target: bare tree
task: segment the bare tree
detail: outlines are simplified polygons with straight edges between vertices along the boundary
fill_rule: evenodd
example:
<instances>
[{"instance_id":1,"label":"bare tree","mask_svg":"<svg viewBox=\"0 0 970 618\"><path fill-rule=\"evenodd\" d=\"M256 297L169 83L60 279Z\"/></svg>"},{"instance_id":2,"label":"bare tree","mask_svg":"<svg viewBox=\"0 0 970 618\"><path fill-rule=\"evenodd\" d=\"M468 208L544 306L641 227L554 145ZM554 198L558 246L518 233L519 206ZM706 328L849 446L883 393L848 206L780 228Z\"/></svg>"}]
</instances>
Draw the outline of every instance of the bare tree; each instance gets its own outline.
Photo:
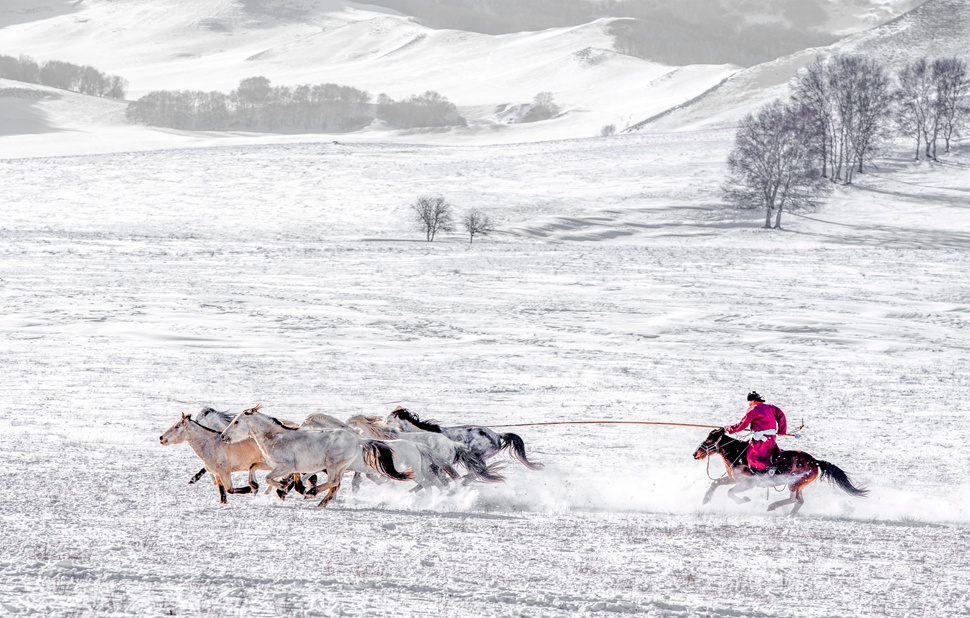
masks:
<instances>
[{"instance_id":1,"label":"bare tree","mask_svg":"<svg viewBox=\"0 0 970 618\"><path fill-rule=\"evenodd\" d=\"M771 228L771 215L775 213L774 228L781 228L781 211L816 205L831 188L813 164L817 159L818 140L814 139L815 131L812 111L805 108L787 105L780 100L776 100L742 119L735 137L735 145L729 157L730 178L724 187L725 198L740 208L764 208L766 213L765 228Z\"/></svg>"},{"instance_id":2,"label":"bare tree","mask_svg":"<svg viewBox=\"0 0 970 618\"><path fill-rule=\"evenodd\" d=\"M936 94L936 115L938 120L939 134L945 140L945 152L950 153L951 140L961 125L965 123L970 115L970 96L970 71L965 60L954 57L936 59L932 65L932 79Z\"/></svg>"},{"instance_id":3,"label":"bare tree","mask_svg":"<svg viewBox=\"0 0 970 618\"><path fill-rule=\"evenodd\" d=\"M421 196L411 206L416 221L425 232L427 242L433 242L435 235L441 231L454 231L454 214L453 207L441 196Z\"/></svg>"},{"instance_id":4,"label":"bare tree","mask_svg":"<svg viewBox=\"0 0 970 618\"><path fill-rule=\"evenodd\" d=\"M494 226L490 217L480 210L475 209L466 213L462 219L462 223L470 238L470 243L472 243L475 235L487 236L495 230Z\"/></svg>"},{"instance_id":5,"label":"bare tree","mask_svg":"<svg viewBox=\"0 0 970 618\"><path fill-rule=\"evenodd\" d=\"M929 134L929 128L934 122L935 101L929 64L924 57L904 66L897 76L898 85L895 94L896 103L895 110L895 122L902 133L916 137L916 146L915 159L919 161L921 144L924 136ZM929 145L927 144L927 156L929 156Z\"/></svg>"},{"instance_id":6,"label":"bare tree","mask_svg":"<svg viewBox=\"0 0 970 618\"><path fill-rule=\"evenodd\" d=\"M821 175L828 178L828 164L829 148L831 140L832 122L831 94L827 76L825 61L821 56L817 56L814 62L796 77L792 90L792 97L795 102L812 113L814 138L819 142L819 155L822 166Z\"/></svg>"}]
</instances>

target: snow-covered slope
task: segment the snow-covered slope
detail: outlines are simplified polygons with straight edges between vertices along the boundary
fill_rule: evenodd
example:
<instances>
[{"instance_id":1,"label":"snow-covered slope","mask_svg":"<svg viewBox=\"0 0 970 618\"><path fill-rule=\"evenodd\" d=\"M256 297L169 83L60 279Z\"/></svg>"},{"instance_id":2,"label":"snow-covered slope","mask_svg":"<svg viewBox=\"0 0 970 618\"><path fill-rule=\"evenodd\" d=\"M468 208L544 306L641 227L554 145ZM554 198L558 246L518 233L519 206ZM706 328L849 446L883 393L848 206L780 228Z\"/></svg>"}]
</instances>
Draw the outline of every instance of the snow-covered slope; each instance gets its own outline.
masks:
<instances>
[{"instance_id":1,"label":"snow-covered slope","mask_svg":"<svg viewBox=\"0 0 970 618\"><path fill-rule=\"evenodd\" d=\"M861 53L873 55L893 69L919 57L966 56L970 50L970 0L930 0L908 13L877 28L850 36L828 47L807 50L737 72L699 97L669 112L641 123L636 128L654 131L683 130L733 126L739 118L774 98L787 95L789 83L798 70L810 64L816 56L840 53Z\"/></svg>"},{"instance_id":2,"label":"snow-covered slope","mask_svg":"<svg viewBox=\"0 0 970 618\"><path fill-rule=\"evenodd\" d=\"M884 160L810 218L785 216L786 231L759 230L761 215L713 210L729 131L470 147L312 143L0 160L4 192L0 239L0 448L11 486L0 506L0 614L58 616L606 616L891 617L951 615L966 606L970 510L963 445L969 441L967 356L970 351L970 163L966 149L938 164ZM162 447L157 437L181 415L208 405L235 410L261 402L271 415L298 421L309 412L385 414L398 404L451 425L611 419L723 424L738 421L751 388L757 388L806 430L779 443L836 464L872 491L866 499L850 497L822 480L809 485L797 520L765 507L786 494L750 491L751 503L737 506L720 490L706 507L700 499L724 466L691 459L706 428L573 425L516 428L542 472L506 460L506 483L413 494L397 483L343 490L326 510L291 498L239 495L220 506L211 482L185 483L201 464L186 445ZM409 224L407 202L426 191L442 192L461 209L483 207L498 220L500 233L472 244L455 233L428 244Z\"/></svg>"},{"instance_id":3,"label":"snow-covered slope","mask_svg":"<svg viewBox=\"0 0 970 618\"><path fill-rule=\"evenodd\" d=\"M175 1L89 0L70 13L6 27L0 40L0 53L31 55L39 60L58 59L89 65L129 79L131 99L157 89L231 90L243 78L263 74L279 85L332 82L398 97L436 89L462 108L472 125L471 133L485 124L490 134L515 132L511 139L528 140L596 135L606 123L620 128L697 95L737 70L732 66L695 66L678 69L614 53L606 19L580 26L497 36L425 28L404 17L345 2L307 3L306 11L282 10L253 12L234 0ZM559 118L530 126L508 127L498 124L494 116L497 105L526 103L542 91L550 91L566 113Z\"/></svg>"}]
</instances>

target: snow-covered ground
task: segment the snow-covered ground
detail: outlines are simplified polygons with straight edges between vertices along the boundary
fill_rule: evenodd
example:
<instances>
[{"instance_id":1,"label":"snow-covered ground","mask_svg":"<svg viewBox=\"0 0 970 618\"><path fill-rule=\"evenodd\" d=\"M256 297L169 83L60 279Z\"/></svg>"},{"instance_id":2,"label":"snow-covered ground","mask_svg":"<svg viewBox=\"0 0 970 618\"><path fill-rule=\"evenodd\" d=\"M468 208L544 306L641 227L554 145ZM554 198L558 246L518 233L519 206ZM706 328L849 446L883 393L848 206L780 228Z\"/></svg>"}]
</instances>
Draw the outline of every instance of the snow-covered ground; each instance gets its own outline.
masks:
<instances>
[{"instance_id":1,"label":"snow-covered ground","mask_svg":"<svg viewBox=\"0 0 970 618\"><path fill-rule=\"evenodd\" d=\"M126 125L123 104L0 79L0 446L9 490L0 505L0 615L195 616L553 616L629 614L664 616L963 616L970 605L970 504L967 465L970 333L970 143L933 165L887 156L814 213L785 214L783 231L760 230L763 214L724 210L718 193L732 136L732 119L778 90L810 52L757 67L635 134L591 139L607 121L623 127L692 99L736 70L728 66L667 67L610 53L604 23L497 37L425 29L402 17L351 2L239 2L166 0L9 0L0 6L0 52L85 63L130 78L134 95L156 88L232 88L240 77L264 73L276 83L336 81L397 95L436 87L471 114L468 130L411 135L380 130L337 136L190 133ZM722 425L738 421L752 388L785 410L803 437L780 441L842 467L872 494L855 499L822 481L808 487L799 519L764 510L780 493L751 491L752 503L738 507L722 493L702 507L701 496L723 467L691 459L707 430L659 426L573 425L517 428L542 472L508 461L503 484L411 495L405 485L346 487L326 510L291 498L233 496L222 506L211 483L186 484L201 464L186 445L162 447L157 437L180 417L208 405L236 411L260 402L269 414L297 421L310 412L385 414L399 405L447 424L503 424L566 420L641 420ZM848 41L898 51L923 40L919 53L952 53L967 36L952 17L955 0L935 0L918 16ZM410 222L408 204L423 194L443 194L461 211L479 207L497 220L498 233L470 244L458 231L429 244ZM498 127L487 117L499 103L525 103L541 90L551 90L570 113L532 126ZM856 2L833 15L847 30L876 5L895 12L901 2Z\"/></svg>"},{"instance_id":2,"label":"snow-covered ground","mask_svg":"<svg viewBox=\"0 0 970 618\"><path fill-rule=\"evenodd\" d=\"M52 615L587 615L618 612L663 616L949 616L970 605L970 511L964 446L970 439L965 402L970 400L970 155L965 147L936 166L886 158L853 189L840 189L822 212L784 219L785 231L759 230L762 214L727 212L715 207L731 133L714 131L491 146L307 142L0 160L4 202L0 231L0 402L0 446L10 488L0 506L0 605L6 613ZM751 503L739 507L720 494L704 508L700 497L723 468L691 459L705 429L601 426L517 428L531 455L548 466L537 473L509 461L504 484L413 496L404 485L345 489L326 510L292 499L233 495L223 507L210 483L186 484L200 463L186 446L161 447L157 437L184 413L209 405L237 410L260 402L273 415L297 421L310 412L385 414L399 404L448 424L613 419L725 424L739 420L750 389L758 389L805 428L803 438L781 442L841 466L872 495L854 499L822 481L809 486L800 519L765 512L767 495L753 490ZM470 245L457 233L428 245L408 224L407 203L423 193L442 193L462 209L480 206L499 220L500 234Z\"/></svg>"}]
</instances>

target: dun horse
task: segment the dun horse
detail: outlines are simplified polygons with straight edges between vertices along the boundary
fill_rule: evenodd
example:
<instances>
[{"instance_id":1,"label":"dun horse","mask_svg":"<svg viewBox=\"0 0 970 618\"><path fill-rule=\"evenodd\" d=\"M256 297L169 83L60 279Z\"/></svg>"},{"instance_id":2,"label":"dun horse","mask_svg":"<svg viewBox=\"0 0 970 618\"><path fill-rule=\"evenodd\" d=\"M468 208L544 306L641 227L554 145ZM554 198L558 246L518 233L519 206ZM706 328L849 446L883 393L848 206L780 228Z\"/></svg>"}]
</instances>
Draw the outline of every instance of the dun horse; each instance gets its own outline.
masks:
<instances>
[{"instance_id":1,"label":"dun horse","mask_svg":"<svg viewBox=\"0 0 970 618\"><path fill-rule=\"evenodd\" d=\"M750 498L736 495L754 487L777 487L787 485L791 493L788 498L771 503L768 507L769 511L791 503L795 504L789 515L796 515L803 504L802 489L818 478L827 478L850 495L863 496L868 495L868 490L855 487L843 470L833 464L817 459L807 453L799 451L783 451L774 467L775 474L756 473L750 469L747 463L747 442L736 440L728 436L722 427L710 432L707 438L695 451L694 459L699 460L718 454L724 461L727 473L724 477L714 480L704 497L703 503L707 504L717 488L723 485L735 485L728 490L728 496L738 504L749 502Z\"/></svg>"},{"instance_id":2,"label":"dun horse","mask_svg":"<svg viewBox=\"0 0 970 618\"><path fill-rule=\"evenodd\" d=\"M218 488L221 503L227 503L226 494L242 494L254 492L259 488L254 477L256 469L269 470L271 466L265 465L261 451L253 440L246 440L233 444L226 444L220 438L220 432L201 425L183 413L182 418L158 438L163 446L187 442L204 463L203 472L207 471L211 473ZM231 473L236 471L246 471L249 475L249 483L246 487L234 488L232 484Z\"/></svg>"}]
</instances>

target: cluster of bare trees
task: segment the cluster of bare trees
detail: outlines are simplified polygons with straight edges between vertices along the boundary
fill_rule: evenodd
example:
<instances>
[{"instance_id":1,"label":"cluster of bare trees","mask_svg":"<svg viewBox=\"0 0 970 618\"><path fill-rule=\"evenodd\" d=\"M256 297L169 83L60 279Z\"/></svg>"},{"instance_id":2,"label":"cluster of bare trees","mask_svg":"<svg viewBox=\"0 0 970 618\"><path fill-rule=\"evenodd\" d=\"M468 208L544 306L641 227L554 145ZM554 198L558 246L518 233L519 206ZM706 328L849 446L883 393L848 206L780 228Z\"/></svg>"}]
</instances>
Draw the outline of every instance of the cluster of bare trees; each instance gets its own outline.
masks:
<instances>
[{"instance_id":1,"label":"cluster of bare trees","mask_svg":"<svg viewBox=\"0 0 970 618\"><path fill-rule=\"evenodd\" d=\"M425 232L427 242L432 242L439 232L448 232L456 230L456 219L457 215L454 207L443 196L421 196L410 207L416 223L421 230ZM486 236L492 233L495 229L492 219L485 213L478 209L472 209L460 217L461 225L469 236L469 243L474 241L475 236Z\"/></svg>"},{"instance_id":2,"label":"cluster of bare trees","mask_svg":"<svg viewBox=\"0 0 970 618\"><path fill-rule=\"evenodd\" d=\"M535 122L552 118L561 112L559 105L555 103L553 93L546 91L536 94L529 110L523 117L521 121L523 123Z\"/></svg>"},{"instance_id":3,"label":"cluster of bare trees","mask_svg":"<svg viewBox=\"0 0 970 618\"><path fill-rule=\"evenodd\" d=\"M396 128L466 126L466 120L460 116L455 105L449 102L447 98L434 91L427 91L421 95L412 95L408 98L397 101L383 93L378 96L376 113L377 118Z\"/></svg>"},{"instance_id":4,"label":"cluster of bare trees","mask_svg":"<svg viewBox=\"0 0 970 618\"><path fill-rule=\"evenodd\" d=\"M83 66L61 61L48 61L42 64L27 56L22 55L18 57L0 55L0 78L4 78L29 83L39 84L83 94L107 98L124 99L128 84L124 78L106 74L90 66Z\"/></svg>"},{"instance_id":5,"label":"cluster of bare trees","mask_svg":"<svg viewBox=\"0 0 970 618\"><path fill-rule=\"evenodd\" d=\"M893 75L879 62L868 56L846 54L817 59L795 78L790 101L777 100L741 120L729 160L730 177L724 188L725 197L739 208L766 208L766 227L770 227L773 212L776 228L781 226L781 211L819 204L834 183L851 184L855 173L862 173L866 164L897 134L916 137L918 161L922 143L927 158L936 158L936 143L942 139L948 153L951 139L970 118L970 76L966 61L958 58L920 59L907 65Z\"/></svg>"},{"instance_id":6,"label":"cluster of bare trees","mask_svg":"<svg viewBox=\"0 0 970 618\"><path fill-rule=\"evenodd\" d=\"M898 75L898 87L895 93L895 120L900 132L916 139L916 161L920 158L921 143L925 148L925 158L937 159L937 144L940 139L944 140L946 153L950 152L951 140L970 117L970 103L967 99L970 91L970 72L966 61L958 58L939 58L931 62L923 57L905 66Z\"/></svg>"},{"instance_id":7,"label":"cluster of bare trees","mask_svg":"<svg viewBox=\"0 0 970 618\"><path fill-rule=\"evenodd\" d=\"M233 128L275 131L323 132L339 132L356 130L370 124L374 116L369 93L351 87L334 84L302 85L294 87L272 86L270 80L264 77L251 77L241 81L238 88L229 93L193 91L154 91L129 104L127 115L129 121L186 130L224 130Z\"/></svg>"}]
</instances>

